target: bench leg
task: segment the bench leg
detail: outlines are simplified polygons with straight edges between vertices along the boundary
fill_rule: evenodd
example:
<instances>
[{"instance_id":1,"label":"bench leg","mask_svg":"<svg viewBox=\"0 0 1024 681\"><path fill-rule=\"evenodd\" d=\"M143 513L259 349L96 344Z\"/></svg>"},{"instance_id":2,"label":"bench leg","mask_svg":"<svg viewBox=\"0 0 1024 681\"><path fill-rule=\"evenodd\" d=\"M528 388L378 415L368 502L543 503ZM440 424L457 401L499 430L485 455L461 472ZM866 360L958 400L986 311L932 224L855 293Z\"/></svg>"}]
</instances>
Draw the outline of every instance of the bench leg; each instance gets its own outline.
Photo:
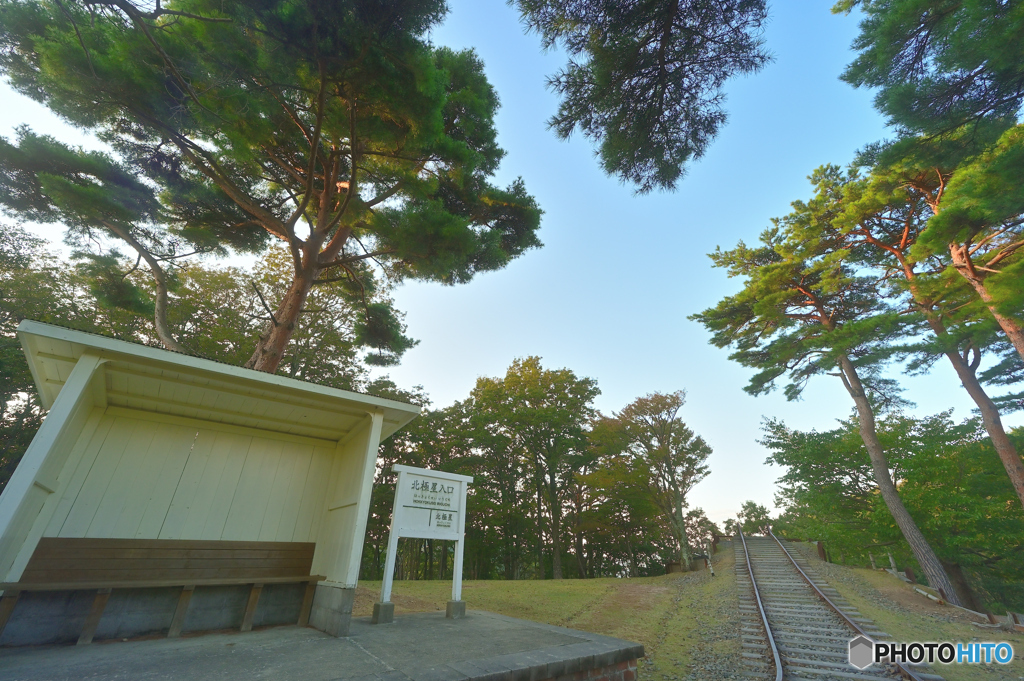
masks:
<instances>
[{"instance_id":1,"label":"bench leg","mask_svg":"<svg viewBox=\"0 0 1024 681\"><path fill-rule=\"evenodd\" d=\"M194 585L186 585L183 588L178 600L177 606L170 625L167 636L170 638L175 638L180 636L191 598L194 592Z\"/></svg>"},{"instance_id":2,"label":"bench leg","mask_svg":"<svg viewBox=\"0 0 1024 681\"><path fill-rule=\"evenodd\" d=\"M297 624L300 626L304 626L308 625L310 615L316 587L316 581L311 581L307 583L298 621Z\"/></svg>"},{"instance_id":3,"label":"bench leg","mask_svg":"<svg viewBox=\"0 0 1024 681\"><path fill-rule=\"evenodd\" d=\"M93 603L92 609L86 620L85 625L77 643L79 645L91 644L92 641L101 619L104 610L111 593L111 588L99 589Z\"/></svg>"},{"instance_id":4,"label":"bench leg","mask_svg":"<svg viewBox=\"0 0 1024 681\"><path fill-rule=\"evenodd\" d=\"M7 590L0 600L0 635L2 635L4 629L12 614L20 596L20 591Z\"/></svg>"},{"instance_id":5,"label":"bench leg","mask_svg":"<svg viewBox=\"0 0 1024 681\"><path fill-rule=\"evenodd\" d=\"M243 619L240 631L244 632L251 631L254 617L256 609L263 585L254 583L251 589Z\"/></svg>"}]
</instances>

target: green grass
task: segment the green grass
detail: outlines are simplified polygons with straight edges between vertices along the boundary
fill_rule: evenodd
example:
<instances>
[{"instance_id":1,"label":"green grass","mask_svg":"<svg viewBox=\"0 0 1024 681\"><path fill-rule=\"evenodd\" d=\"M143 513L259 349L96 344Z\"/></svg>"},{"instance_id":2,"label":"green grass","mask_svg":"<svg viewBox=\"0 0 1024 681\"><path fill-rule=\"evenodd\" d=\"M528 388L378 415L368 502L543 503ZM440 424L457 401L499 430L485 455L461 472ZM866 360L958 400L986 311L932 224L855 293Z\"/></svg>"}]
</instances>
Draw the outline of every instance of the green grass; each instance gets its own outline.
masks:
<instances>
[{"instance_id":1,"label":"green grass","mask_svg":"<svg viewBox=\"0 0 1024 681\"><path fill-rule=\"evenodd\" d=\"M644 644L646 656L639 666L644 679L674 681L684 674L696 655L707 655L700 647L711 648L716 655L738 654L739 643L731 638L705 641L707 631L722 624L718 610L724 607L729 614L736 610L732 572L733 552L727 548L716 557L717 578L711 579L705 571L648 578L579 580L463 581L463 597L469 608L489 611L509 616L612 636ZM443 610L451 595L450 581L401 581L393 583L392 600L396 605L396 613ZM360 582L353 614L367 617L372 611L372 603L379 598L380 582Z\"/></svg>"},{"instance_id":2,"label":"green grass","mask_svg":"<svg viewBox=\"0 0 1024 681\"><path fill-rule=\"evenodd\" d=\"M716 579L703 572L649 578L542 581L466 581L463 586L463 597L469 608L617 637L644 644L646 654L639 667L644 681L679 681L691 673L691 679L721 678L714 670L739 671L738 606L735 590L733 549L726 543L716 556ZM1024 679L1024 634L974 627L952 607L936 605L911 591L910 587L884 572L829 565L821 569L835 575L828 580L858 610L900 641L1009 641L1017 656L1011 665L933 665L933 671L949 681L987 681ZM398 613L443 610L451 595L451 581L403 581L394 583L392 598ZM380 592L380 582L360 582L353 615L368 616Z\"/></svg>"},{"instance_id":3,"label":"green grass","mask_svg":"<svg viewBox=\"0 0 1024 681\"><path fill-rule=\"evenodd\" d=\"M948 681L991 681L995 679L1015 680L1024 678L1024 634L993 629L982 629L963 621L945 621L936 617L910 612L905 608L895 609L881 606L867 597L868 589L881 593L892 593L894 589L910 591L910 587L888 573L868 569L850 568L851 572L862 580L865 586L860 588L855 584L833 583L835 587L851 604L899 641L934 641L939 642L1006 641L1014 647L1015 659L1008 665L932 664L933 672L944 677ZM922 608L934 608L926 601L921 603ZM951 607L945 605L946 610L953 611ZM915 596L924 601L924 596Z\"/></svg>"},{"instance_id":4,"label":"green grass","mask_svg":"<svg viewBox=\"0 0 1024 681\"><path fill-rule=\"evenodd\" d=\"M833 565L822 566L816 554L808 544L794 544L814 566L820 566L819 572L855 608L900 642L966 642L980 641L1009 642L1015 651L1014 661L1007 665L943 664L936 662L931 665L932 671L948 681L990 681L999 680L1017 681L1024 678L1024 634L996 629L979 628L971 624L976 618L948 605L939 605L916 593L910 585L884 571Z\"/></svg>"}]
</instances>

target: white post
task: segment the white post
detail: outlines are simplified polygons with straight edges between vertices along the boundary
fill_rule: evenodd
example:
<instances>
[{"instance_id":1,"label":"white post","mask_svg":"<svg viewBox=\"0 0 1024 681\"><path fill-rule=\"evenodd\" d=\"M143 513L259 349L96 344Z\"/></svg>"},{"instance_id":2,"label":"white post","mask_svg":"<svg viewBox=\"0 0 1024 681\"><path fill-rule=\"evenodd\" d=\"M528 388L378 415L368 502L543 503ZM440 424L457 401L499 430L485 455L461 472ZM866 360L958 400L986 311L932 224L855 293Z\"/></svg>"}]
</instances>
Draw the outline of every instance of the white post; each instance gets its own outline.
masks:
<instances>
[{"instance_id":1,"label":"white post","mask_svg":"<svg viewBox=\"0 0 1024 681\"><path fill-rule=\"evenodd\" d=\"M452 601L461 601L462 580L465 536L466 502L467 483L461 480L459 484L460 504L461 506L458 518L458 531L456 543L453 570L453 578Z\"/></svg>"},{"instance_id":2,"label":"white post","mask_svg":"<svg viewBox=\"0 0 1024 681\"><path fill-rule=\"evenodd\" d=\"M395 556L397 549L397 544L398 538L395 532L391 532L389 538L384 575L380 600L383 604L389 602L393 583L393 577L395 565Z\"/></svg>"},{"instance_id":3,"label":"white post","mask_svg":"<svg viewBox=\"0 0 1024 681\"><path fill-rule=\"evenodd\" d=\"M395 490L395 498L393 504L393 515L389 535L380 601L384 603L389 602L392 588L398 538L397 528L399 496L405 473L399 470Z\"/></svg>"},{"instance_id":4,"label":"white post","mask_svg":"<svg viewBox=\"0 0 1024 681\"><path fill-rule=\"evenodd\" d=\"M362 479L358 490L354 527L352 531L348 561L348 567L344 582L348 586L355 587L358 581L359 570L363 554L363 547L372 493L374 477L383 421L383 411L375 411L370 414L371 419L365 449L361 454L362 462ZM359 456L359 452L354 453Z\"/></svg>"},{"instance_id":5,"label":"white post","mask_svg":"<svg viewBox=\"0 0 1024 681\"><path fill-rule=\"evenodd\" d=\"M456 543L454 561L453 577L452 600L457 601L461 600L462 577L463 561L463 551L464 539L458 539Z\"/></svg>"}]
</instances>

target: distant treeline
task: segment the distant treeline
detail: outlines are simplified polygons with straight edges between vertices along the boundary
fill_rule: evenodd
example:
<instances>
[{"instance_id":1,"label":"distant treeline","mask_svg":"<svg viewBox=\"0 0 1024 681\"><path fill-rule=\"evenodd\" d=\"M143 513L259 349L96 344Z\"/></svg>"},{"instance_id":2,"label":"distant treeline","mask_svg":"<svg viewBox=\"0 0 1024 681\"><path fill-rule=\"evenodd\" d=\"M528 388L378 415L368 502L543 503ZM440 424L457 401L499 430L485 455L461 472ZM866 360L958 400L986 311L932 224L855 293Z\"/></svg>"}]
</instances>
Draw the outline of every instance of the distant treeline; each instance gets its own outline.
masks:
<instances>
[{"instance_id":1,"label":"distant treeline","mask_svg":"<svg viewBox=\"0 0 1024 681\"><path fill-rule=\"evenodd\" d=\"M919 525L969 608L979 611L1024 611L1024 521L1013 489L977 417L955 424L947 413L919 419L896 413L881 418L877 431L887 451L901 499ZM909 567L920 580L920 569L877 490L855 419L849 419L826 431L799 432L778 421L767 421L762 442L772 453L769 462L786 467L778 487L777 504L787 510L774 522L773 530L784 537L824 541L830 561L869 568L872 556L878 568L890 566L889 554L901 571ZM1018 448L1024 446L1024 430L1016 429L1009 434Z\"/></svg>"},{"instance_id":2,"label":"distant treeline","mask_svg":"<svg viewBox=\"0 0 1024 681\"><path fill-rule=\"evenodd\" d=\"M516 360L503 378L481 378L468 398L444 409L430 410L382 445L362 564L362 578L382 578L394 490L394 462L473 475L475 480L469 489L464 574L469 579L523 579L657 575L665 572L668 561L690 566L695 555L703 554L718 529L699 508L689 509L686 498L691 488L708 474L709 446L678 417L685 393L653 394L638 399L613 416L603 416L591 406L599 391L594 380L577 377L570 369L545 370L537 357ZM436 541L407 539L400 543L396 575L406 579L442 578L451 576L452 545Z\"/></svg>"}]
</instances>

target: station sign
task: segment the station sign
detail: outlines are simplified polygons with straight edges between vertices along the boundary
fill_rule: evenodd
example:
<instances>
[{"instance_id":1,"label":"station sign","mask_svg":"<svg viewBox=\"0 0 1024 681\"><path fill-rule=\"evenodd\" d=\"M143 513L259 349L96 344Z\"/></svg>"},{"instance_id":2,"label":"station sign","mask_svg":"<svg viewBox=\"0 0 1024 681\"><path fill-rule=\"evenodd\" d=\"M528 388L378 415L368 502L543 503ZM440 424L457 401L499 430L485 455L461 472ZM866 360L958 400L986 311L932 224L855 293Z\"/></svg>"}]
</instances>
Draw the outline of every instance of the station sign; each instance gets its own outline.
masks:
<instances>
[{"instance_id":1,"label":"station sign","mask_svg":"<svg viewBox=\"0 0 1024 681\"><path fill-rule=\"evenodd\" d=\"M400 537L456 541L453 574L452 601L461 601L461 590L466 499L468 485L473 481L473 477L410 466L395 464L391 469L398 474L381 598L382 603L390 602L397 542Z\"/></svg>"}]
</instances>

